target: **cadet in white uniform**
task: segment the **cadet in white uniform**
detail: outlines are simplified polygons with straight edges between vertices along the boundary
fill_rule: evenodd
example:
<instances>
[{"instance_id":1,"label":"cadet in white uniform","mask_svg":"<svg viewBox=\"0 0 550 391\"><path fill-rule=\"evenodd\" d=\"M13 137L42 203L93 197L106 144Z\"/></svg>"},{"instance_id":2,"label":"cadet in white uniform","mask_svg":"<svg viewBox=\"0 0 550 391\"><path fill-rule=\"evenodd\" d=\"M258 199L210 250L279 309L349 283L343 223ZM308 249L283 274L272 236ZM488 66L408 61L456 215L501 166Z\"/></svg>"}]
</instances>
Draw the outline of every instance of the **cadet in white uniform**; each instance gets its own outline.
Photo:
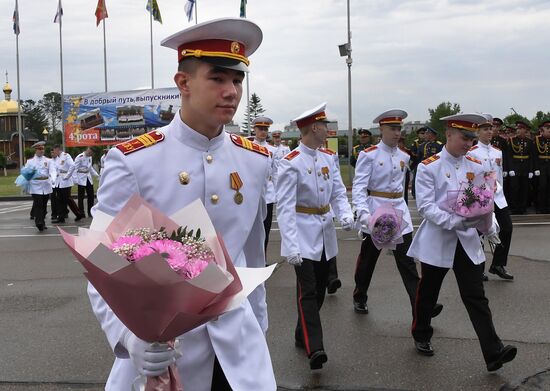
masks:
<instances>
[{"instance_id":1,"label":"cadet in white uniform","mask_svg":"<svg viewBox=\"0 0 550 391\"><path fill-rule=\"evenodd\" d=\"M506 270L507 260L511 242L513 227L507 202L503 189L503 155L501 150L491 144L491 140L493 136L492 116L487 124L483 124L478 127L478 143L470 149L467 155L478 159L482 164L485 171L491 171L496 172L498 185L494 198L495 216L500 227L499 236L501 243L495 246L493 257L489 272L507 280L512 280L513 276Z\"/></svg>"},{"instance_id":2,"label":"cadet in white uniform","mask_svg":"<svg viewBox=\"0 0 550 391\"><path fill-rule=\"evenodd\" d=\"M56 201L56 210L52 212L52 219L55 215L58 218L52 222L54 223L64 223L68 213L68 202L73 184L73 174L75 167L72 157L67 153L62 151L59 145L55 145L53 149L53 154L54 158L52 159L56 172L56 177L54 183L52 198L55 197Z\"/></svg>"},{"instance_id":3,"label":"cadet in white uniform","mask_svg":"<svg viewBox=\"0 0 550 391\"><path fill-rule=\"evenodd\" d=\"M295 120L302 136L300 145L283 159L280 164L277 186L277 215L282 239L281 254L290 264L294 265L297 278L297 294L298 322L295 332L295 341L297 346L304 347L309 358L311 369L320 369L327 360L327 356L324 350L322 330L319 312L324 300L328 275L328 261L337 255L337 239L331 212L331 207L344 228L348 230L353 226L353 216L347 198L345 189L332 155L320 148L325 142L328 129L326 124L325 103L302 114Z\"/></svg>"},{"instance_id":4,"label":"cadet in white uniform","mask_svg":"<svg viewBox=\"0 0 550 391\"><path fill-rule=\"evenodd\" d=\"M421 279L418 287L414 319L411 330L416 349L419 354L431 356L435 353L430 342L433 332L430 314L437 299L444 277L450 268L454 271L461 297L479 340L488 371L498 370L505 362L511 361L515 357L517 349L513 346L504 346L496 333L482 281L482 267L485 257L476 227L479 223L479 219L468 219L454 214L448 206L447 199L448 191L459 189L461 183L466 182L468 176L484 173L483 166L479 160L465 155L471 146L478 125L487 122L484 116L477 114L460 114L441 118L447 121L446 144L441 152L423 161L418 167L416 179L416 200L419 213L424 219L412 242L408 255L421 261ZM498 243L497 227L495 222L487 237L490 242Z\"/></svg>"},{"instance_id":5,"label":"cadet in white uniform","mask_svg":"<svg viewBox=\"0 0 550 391\"><path fill-rule=\"evenodd\" d=\"M269 129L273 122L270 118L264 116L253 119L252 123L255 134L253 142L268 149L270 153L270 172L267 178L265 199L267 206L267 214L264 223L265 236L264 247L265 252L267 253L267 248L272 222L274 204L276 203L276 187L277 173L276 162L274 158L275 148L267 142L267 138Z\"/></svg>"},{"instance_id":6,"label":"cadet in white uniform","mask_svg":"<svg viewBox=\"0 0 550 391\"><path fill-rule=\"evenodd\" d=\"M30 183L29 192L32 196L33 202L31 214L34 218L35 224L40 232L47 228L45 224L45 217L47 213L47 205L49 197L52 192L52 184L55 179L55 168L53 162L48 158L44 156L45 141L40 141L32 145L35 150L35 156L26 162L25 167L31 167L35 169L36 173Z\"/></svg>"},{"instance_id":7,"label":"cadet in white uniform","mask_svg":"<svg viewBox=\"0 0 550 391\"><path fill-rule=\"evenodd\" d=\"M79 154L75 159L74 181L78 186L78 207L82 215L84 215L86 210L88 211L88 217L92 217L91 210L94 204L94 196L93 177L100 177L93 167L92 157L93 151L89 146L85 151ZM84 208L84 198L85 194L87 199L87 209Z\"/></svg>"},{"instance_id":8,"label":"cadet in white uniform","mask_svg":"<svg viewBox=\"0 0 550 391\"><path fill-rule=\"evenodd\" d=\"M268 171L269 151L237 135L228 135L222 126L231 121L237 109L242 93L242 81L249 62L248 58L262 42L262 32L257 25L243 18L210 20L188 28L164 40L162 45L178 50L179 67L174 79L181 94L183 108L169 125L119 145L108 153L98 195L98 209L114 216L135 192L168 215L199 198L203 202L216 229L222 236L235 266L264 267L263 224L265 213L264 185ZM264 334L267 329L267 312L264 287L260 286L242 306L182 335L182 355L176 362L185 390L201 391L214 390L275 390L276 386L271 361ZM112 312L93 287L89 284L89 294L94 311L116 356L106 390L128 390L137 374L160 375L176 359L174 351L166 345L156 349L130 332Z\"/></svg>"},{"instance_id":9,"label":"cadet in white uniform","mask_svg":"<svg viewBox=\"0 0 550 391\"><path fill-rule=\"evenodd\" d=\"M272 132L271 130L271 135L273 150L273 158L277 163L285 156L289 153L290 153L290 149L288 146L281 143L281 138L282 132L279 130L273 130Z\"/></svg>"},{"instance_id":10,"label":"cadet in white uniform","mask_svg":"<svg viewBox=\"0 0 550 391\"><path fill-rule=\"evenodd\" d=\"M407 117L407 112L400 109L391 109L377 116L372 123L379 123L382 139L378 144L359 152L352 189L352 202L363 230L363 239L355 271L355 289L353 293L354 311L361 314L368 314L367 298L367 293L377 261L381 251L375 247L367 227L370 219L378 207L384 204L391 203L394 208L403 212L403 243L397 245L393 252L395 260L413 309L419 277L414 259L406 255L411 242L413 227L408 207L403 197L404 189L404 178L409 165L410 156L398 148L398 142L401 135L402 120ZM442 306L438 304L434 309L433 316L437 316L442 311Z\"/></svg>"}]
</instances>

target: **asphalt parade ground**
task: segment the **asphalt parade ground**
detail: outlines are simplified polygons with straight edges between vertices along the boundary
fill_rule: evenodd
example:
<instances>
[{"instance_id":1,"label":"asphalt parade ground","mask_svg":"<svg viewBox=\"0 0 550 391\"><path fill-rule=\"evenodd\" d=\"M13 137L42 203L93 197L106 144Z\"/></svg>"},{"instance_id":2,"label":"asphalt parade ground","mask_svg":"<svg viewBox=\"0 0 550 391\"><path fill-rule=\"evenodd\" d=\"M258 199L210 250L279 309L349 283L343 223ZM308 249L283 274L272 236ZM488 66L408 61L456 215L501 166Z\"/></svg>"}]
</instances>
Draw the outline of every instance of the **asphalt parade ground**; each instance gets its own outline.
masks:
<instances>
[{"instance_id":1,"label":"asphalt parade ground","mask_svg":"<svg viewBox=\"0 0 550 391\"><path fill-rule=\"evenodd\" d=\"M410 333L411 315L406 293L390 253L381 253L369 292L369 315L354 314L352 305L353 273L360 242L355 232L338 231L339 244L338 267L343 286L336 294L327 296L321 314L328 361L322 370L311 371L305 353L294 346L294 328L297 320L295 298L295 275L290 265L283 265L267 282L270 325L267 337L279 390L550 390L550 215L514 217L514 232L508 269L516 277L512 283L491 275L485 285L497 332L504 342L518 346L517 358L495 373L487 373L478 342L459 295L452 271L447 274L439 300L446 307L433 322L435 332L432 341L436 353L433 357L419 356L415 351ZM29 217L30 201L2 201L0 205L0 390L101 390L111 367L113 355L91 310L85 290L86 282L81 267L65 247L54 226L40 234ZM279 261L280 237L275 220L268 250L268 262ZM81 226L89 226L89 218L76 223L71 216L63 228L73 233ZM418 224L418 216L412 205L413 220Z\"/></svg>"}]
</instances>

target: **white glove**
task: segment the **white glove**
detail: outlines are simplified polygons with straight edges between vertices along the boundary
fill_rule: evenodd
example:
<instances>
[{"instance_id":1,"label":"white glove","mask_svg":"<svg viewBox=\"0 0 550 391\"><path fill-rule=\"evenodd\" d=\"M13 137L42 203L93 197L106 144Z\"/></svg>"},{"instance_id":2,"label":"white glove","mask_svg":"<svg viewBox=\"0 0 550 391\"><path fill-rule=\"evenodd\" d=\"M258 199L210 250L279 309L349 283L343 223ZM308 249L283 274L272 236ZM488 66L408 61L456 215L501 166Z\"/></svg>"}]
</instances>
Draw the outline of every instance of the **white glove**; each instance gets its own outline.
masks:
<instances>
[{"instance_id":1,"label":"white glove","mask_svg":"<svg viewBox=\"0 0 550 391\"><path fill-rule=\"evenodd\" d=\"M495 246L501 244L501 241L498 235L498 233L493 233L488 235L487 234L486 238L489 243Z\"/></svg>"},{"instance_id":2,"label":"white glove","mask_svg":"<svg viewBox=\"0 0 550 391\"><path fill-rule=\"evenodd\" d=\"M163 343L149 343L140 339L130 331L126 330L123 339L123 343L126 348L133 363L139 373L146 376L159 376L166 372L169 366L175 363L177 352L167 344Z\"/></svg>"},{"instance_id":3,"label":"white glove","mask_svg":"<svg viewBox=\"0 0 550 391\"><path fill-rule=\"evenodd\" d=\"M294 255L291 255L286 257L286 261L291 265L295 266L299 266L301 265L303 261L299 253Z\"/></svg>"},{"instance_id":4,"label":"white glove","mask_svg":"<svg viewBox=\"0 0 550 391\"><path fill-rule=\"evenodd\" d=\"M514 177L515 175L515 171L511 170L510 172L509 170L509 175L510 177Z\"/></svg>"},{"instance_id":5,"label":"white glove","mask_svg":"<svg viewBox=\"0 0 550 391\"><path fill-rule=\"evenodd\" d=\"M354 224L354 220L353 217L349 216L345 217L343 217L341 223L342 228L346 231L348 231L352 229Z\"/></svg>"},{"instance_id":6,"label":"white glove","mask_svg":"<svg viewBox=\"0 0 550 391\"><path fill-rule=\"evenodd\" d=\"M480 222L480 220L476 218L477 219L464 219L462 222L463 226L464 224L465 229L474 228L478 226Z\"/></svg>"},{"instance_id":7,"label":"white glove","mask_svg":"<svg viewBox=\"0 0 550 391\"><path fill-rule=\"evenodd\" d=\"M535 170L534 173L535 176L540 176L540 170Z\"/></svg>"},{"instance_id":8,"label":"white glove","mask_svg":"<svg viewBox=\"0 0 550 391\"><path fill-rule=\"evenodd\" d=\"M533 178L533 173L529 172L528 174L528 178L531 179Z\"/></svg>"},{"instance_id":9,"label":"white glove","mask_svg":"<svg viewBox=\"0 0 550 391\"><path fill-rule=\"evenodd\" d=\"M503 172L503 177L507 177L508 173L509 172Z\"/></svg>"},{"instance_id":10,"label":"white glove","mask_svg":"<svg viewBox=\"0 0 550 391\"><path fill-rule=\"evenodd\" d=\"M370 215L368 212L362 212L359 217L359 223L363 226L368 227L368 225L370 221L371 216Z\"/></svg>"}]
</instances>

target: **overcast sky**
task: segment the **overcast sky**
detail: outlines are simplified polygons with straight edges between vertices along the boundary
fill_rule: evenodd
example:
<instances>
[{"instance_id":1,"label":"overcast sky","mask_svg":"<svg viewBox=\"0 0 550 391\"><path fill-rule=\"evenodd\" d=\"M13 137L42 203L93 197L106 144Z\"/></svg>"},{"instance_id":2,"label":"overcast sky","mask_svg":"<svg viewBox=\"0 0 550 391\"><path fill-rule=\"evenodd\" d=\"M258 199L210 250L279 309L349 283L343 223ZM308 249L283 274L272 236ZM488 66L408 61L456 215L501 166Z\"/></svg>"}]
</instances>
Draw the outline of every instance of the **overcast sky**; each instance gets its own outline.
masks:
<instances>
[{"instance_id":1,"label":"overcast sky","mask_svg":"<svg viewBox=\"0 0 550 391\"><path fill-rule=\"evenodd\" d=\"M408 111L410 120L427 120L428 110L443 101L458 102L463 111L489 112L496 116L508 116L512 108L531 119L538 110L550 111L550 2L544 0L351 0L353 127L368 127L379 113L389 108L398 107ZM341 129L347 127L347 67L336 46L347 41L346 0L248 0L247 17L259 24L264 34L264 41L256 53L251 56L250 91L258 93L268 116L273 118L276 128L281 128L297 115L323 101L328 101L328 114L339 121ZM148 14L145 10L146 0L106 0L108 12L107 35L108 85L110 91L150 88L150 47ZM22 99L39 99L47 92L60 90L58 25L53 23L58 0L19 0L21 34L19 35L21 92ZM66 94L100 92L104 89L102 28L95 25L96 0L64 0L63 34L64 86ZM162 39L190 25L184 13L185 0L158 0L164 24L154 23L153 35L155 72L155 87L173 87L172 77L177 65L176 52L158 45ZM15 37L11 21L15 0L0 0L1 19L0 28L0 67L3 85L6 69L16 97ZM240 0L198 0L198 22L226 16L238 17ZM235 119L240 123L244 118L245 95Z\"/></svg>"}]
</instances>

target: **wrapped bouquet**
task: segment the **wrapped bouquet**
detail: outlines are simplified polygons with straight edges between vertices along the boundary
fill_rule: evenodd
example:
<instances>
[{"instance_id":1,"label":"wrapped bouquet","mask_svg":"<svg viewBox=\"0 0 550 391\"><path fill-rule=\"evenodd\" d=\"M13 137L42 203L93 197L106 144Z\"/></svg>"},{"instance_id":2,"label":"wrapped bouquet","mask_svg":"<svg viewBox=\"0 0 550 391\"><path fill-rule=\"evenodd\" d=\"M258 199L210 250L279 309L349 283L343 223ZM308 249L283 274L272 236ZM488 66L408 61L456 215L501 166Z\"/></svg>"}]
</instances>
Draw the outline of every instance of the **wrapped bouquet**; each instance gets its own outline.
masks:
<instances>
[{"instance_id":1,"label":"wrapped bouquet","mask_svg":"<svg viewBox=\"0 0 550 391\"><path fill-rule=\"evenodd\" d=\"M28 193L29 193L30 181L34 178L35 178L37 174L37 170L33 167L23 167L21 170L20 175L16 178L15 183L15 185L22 188L23 192Z\"/></svg>"},{"instance_id":2,"label":"wrapped bouquet","mask_svg":"<svg viewBox=\"0 0 550 391\"><path fill-rule=\"evenodd\" d=\"M480 222L478 228L482 233L487 233L491 226L492 222L492 213L494 209L494 195L496 191L497 184L496 179L496 172L491 171L476 175L471 172L466 173L466 179L460 182L460 188L457 190L448 191L447 196L447 202L450 209L457 215L467 218L479 218Z\"/></svg>"},{"instance_id":3,"label":"wrapped bouquet","mask_svg":"<svg viewBox=\"0 0 550 391\"><path fill-rule=\"evenodd\" d=\"M394 208L390 203L379 205L369 220L369 229L372 241L376 248L379 249L385 248L394 250L397 244L403 243L402 232L404 228L403 223L403 211Z\"/></svg>"},{"instance_id":4,"label":"wrapped bouquet","mask_svg":"<svg viewBox=\"0 0 550 391\"><path fill-rule=\"evenodd\" d=\"M71 235L60 229L64 241L86 270L84 274L124 325L139 338L149 342L161 342L174 343L176 337L229 311L238 307L254 289L271 275L275 265L265 268L234 268L222 239L216 232L201 201L197 200L169 217L135 194L115 217L96 211L90 229L79 228L79 236ZM177 370L174 364L164 375L138 380L145 384L145 390L180 390Z\"/></svg>"}]
</instances>

